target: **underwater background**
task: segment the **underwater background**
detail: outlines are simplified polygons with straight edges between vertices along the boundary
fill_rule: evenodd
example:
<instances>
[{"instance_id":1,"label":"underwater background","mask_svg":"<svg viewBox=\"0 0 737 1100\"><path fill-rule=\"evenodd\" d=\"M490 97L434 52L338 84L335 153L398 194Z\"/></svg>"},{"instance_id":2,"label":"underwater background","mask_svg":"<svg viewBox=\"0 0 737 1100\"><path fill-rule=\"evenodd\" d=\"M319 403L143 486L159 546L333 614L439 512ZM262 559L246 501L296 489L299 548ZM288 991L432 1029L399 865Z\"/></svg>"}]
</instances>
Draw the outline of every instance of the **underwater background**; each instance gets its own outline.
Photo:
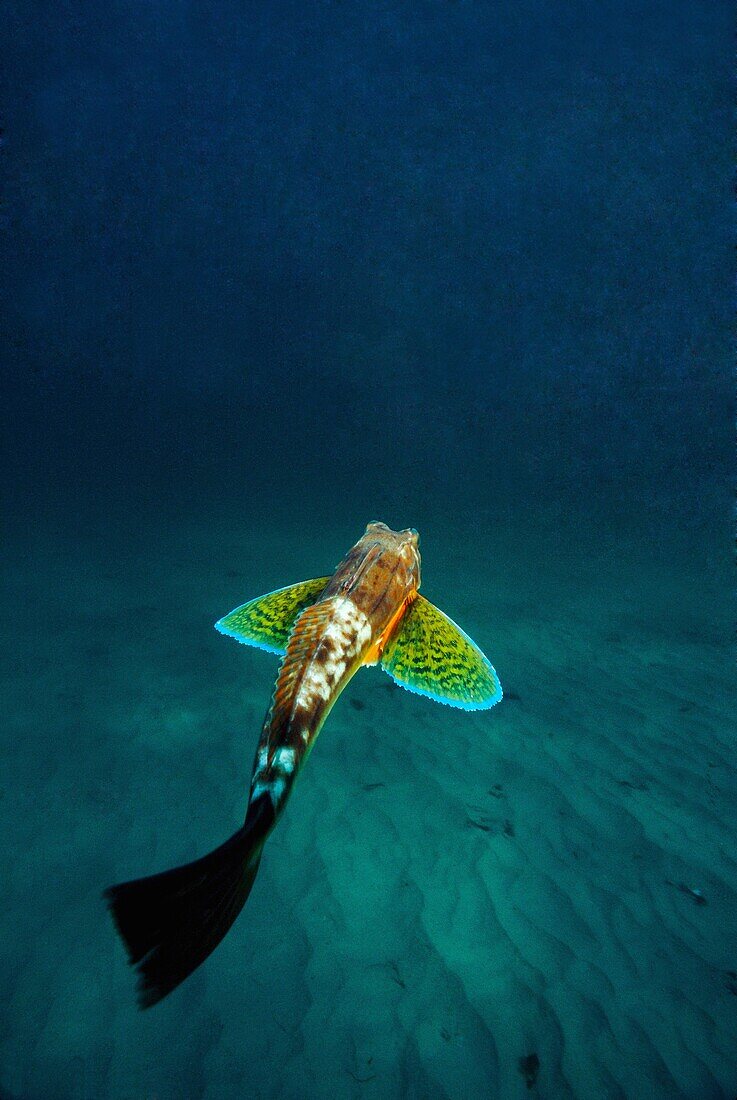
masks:
<instances>
[{"instance_id":1,"label":"underwater background","mask_svg":"<svg viewBox=\"0 0 737 1100\"><path fill-rule=\"evenodd\" d=\"M737 1095L737 772L732 551L731 178L731 6L721 0L314 2L9 0L4 17L2 271L4 569L0 955L0 1096L5 1100L250 1098L730 1098ZM360 672L335 708L272 840L247 908L213 956L159 1007L138 1012L132 975L101 898L103 887L206 854L242 822L254 750L278 660L215 633L214 620L254 595L331 570L371 519L422 532L423 593L461 624L495 663L506 697L492 711L469 715L401 691L378 668Z\"/></svg>"}]
</instances>

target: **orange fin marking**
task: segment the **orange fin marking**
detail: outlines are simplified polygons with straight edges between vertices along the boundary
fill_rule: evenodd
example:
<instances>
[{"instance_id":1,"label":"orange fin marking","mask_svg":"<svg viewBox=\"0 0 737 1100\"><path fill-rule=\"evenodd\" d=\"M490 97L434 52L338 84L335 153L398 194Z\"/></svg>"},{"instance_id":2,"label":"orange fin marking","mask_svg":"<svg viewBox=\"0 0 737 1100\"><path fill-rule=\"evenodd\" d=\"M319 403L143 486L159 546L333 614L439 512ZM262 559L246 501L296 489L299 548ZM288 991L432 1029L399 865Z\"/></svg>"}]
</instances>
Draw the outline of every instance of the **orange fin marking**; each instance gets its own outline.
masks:
<instances>
[{"instance_id":1,"label":"orange fin marking","mask_svg":"<svg viewBox=\"0 0 737 1100\"><path fill-rule=\"evenodd\" d=\"M385 647L406 612L418 594L415 590L402 602L381 635L368 652L363 661L363 665L375 665L380 661Z\"/></svg>"}]
</instances>

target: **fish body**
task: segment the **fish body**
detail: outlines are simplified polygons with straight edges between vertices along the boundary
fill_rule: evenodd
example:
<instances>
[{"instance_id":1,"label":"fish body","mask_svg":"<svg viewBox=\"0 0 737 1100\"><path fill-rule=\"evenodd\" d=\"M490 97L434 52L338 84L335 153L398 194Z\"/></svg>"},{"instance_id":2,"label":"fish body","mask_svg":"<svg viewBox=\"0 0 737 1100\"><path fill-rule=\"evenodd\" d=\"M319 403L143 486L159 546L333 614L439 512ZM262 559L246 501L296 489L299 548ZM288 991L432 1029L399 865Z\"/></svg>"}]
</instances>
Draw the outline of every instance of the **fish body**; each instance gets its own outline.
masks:
<instances>
[{"instance_id":1,"label":"fish body","mask_svg":"<svg viewBox=\"0 0 737 1100\"><path fill-rule=\"evenodd\" d=\"M457 625L419 594L421 568L418 533L412 528L395 532L382 523L373 521L331 575L289 586L243 604L216 623L217 629L241 642L279 654L283 657L256 751L244 824L229 840L209 854L183 867L113 886L104 895L139 980L139 1003L148 1008L172 991L208 957L232 925L251 891L266 841L284 809L298 775L307 760L328 713L349 681L362 666L378 664L407 690L464 710L487 710L503 697L498 679L488 659Z\"/></svg>"},{"instance_id":2,"label":"fish body","mask_svg":"<svg viewBox=\"0 0 737 1100\"><path fill-rule=\"evenodd\" d=\"M304 765L326 718L341 692L362 665L377 663L387 640L417 593L420 583L419 535L412 529L395 533L382 523L374 522L341 562L317 601L299 615L291 634L257 750L249 799L254 800L267 791L276 814L281 812L300 769Z\"/></svg>"}]
</instances>

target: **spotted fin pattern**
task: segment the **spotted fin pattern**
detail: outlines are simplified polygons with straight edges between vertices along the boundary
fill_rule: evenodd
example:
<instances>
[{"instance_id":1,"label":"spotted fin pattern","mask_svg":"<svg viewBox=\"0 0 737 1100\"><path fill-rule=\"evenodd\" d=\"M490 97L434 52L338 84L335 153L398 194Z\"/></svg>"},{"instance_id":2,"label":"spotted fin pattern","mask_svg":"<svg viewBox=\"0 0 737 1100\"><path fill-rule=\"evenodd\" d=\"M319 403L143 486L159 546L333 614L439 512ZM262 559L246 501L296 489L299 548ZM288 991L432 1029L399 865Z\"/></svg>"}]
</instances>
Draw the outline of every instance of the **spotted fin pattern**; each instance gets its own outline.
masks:
<instances>
[{"instance_id":1,"label":"spotted fin pattern","mask_svg":"<svg viewBox=\"0 0 737 1100\"><path fill-rule=\"evenodd\" d=\"M319 598L330 578L324 577L298 583L261 596L235 609L215 624L216 629L240 642L281 655L285 653L289 637L299 615Z\"/></svg>"},{"instance_id":2,"label":"spotted fin pattern","mask_svg":"<svg viewBox=\"0 0 737 1100\"><path fill-rule=\"evenodd\" d=\"M451 620L419 594L402 619L397 633L391 638L384 651L381 665L400 686L440 702L465 710L488 709L502 699L502 689L494 668L473 641Z\"/></svg>"}]
</instances>

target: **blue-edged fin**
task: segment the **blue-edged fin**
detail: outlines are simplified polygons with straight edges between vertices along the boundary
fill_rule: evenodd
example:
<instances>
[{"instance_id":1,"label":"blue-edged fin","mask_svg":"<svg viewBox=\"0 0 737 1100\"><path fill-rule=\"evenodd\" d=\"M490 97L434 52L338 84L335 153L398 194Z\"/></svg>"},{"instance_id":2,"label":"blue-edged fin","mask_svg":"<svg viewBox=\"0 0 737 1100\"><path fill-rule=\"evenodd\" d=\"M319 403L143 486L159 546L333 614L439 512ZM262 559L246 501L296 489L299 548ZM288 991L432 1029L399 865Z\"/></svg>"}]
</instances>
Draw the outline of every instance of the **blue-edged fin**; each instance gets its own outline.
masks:
<instances>
[{"instance_id":1,"label":"blue-edged fin","mask_svg":"<svg viewBox=\"0 0 737 1100\"><path fill-rule=\"evenodd\" d=\"M285 652L288 640L297 619L304 610L316 602L328 583L329 576L305 581L280 589L254 599L232 611L215 624L216 629L242 643L257 647L282 656Z\"/></svg>"},{"instance_id":2,"label":"blue-edged fin","mask_svg":"<svg viewBox=\"0 0 737 1100\"><path fill-rule=\"evenodd\" d=\"M400 686L445 704L467 710L488 709L502 699L502 690L497 674L488 659L469 637L450 619L422 596L418 595L400 622L399 628L386 645L382 659L382 666Z\"/></svg>"}]
</instances>

